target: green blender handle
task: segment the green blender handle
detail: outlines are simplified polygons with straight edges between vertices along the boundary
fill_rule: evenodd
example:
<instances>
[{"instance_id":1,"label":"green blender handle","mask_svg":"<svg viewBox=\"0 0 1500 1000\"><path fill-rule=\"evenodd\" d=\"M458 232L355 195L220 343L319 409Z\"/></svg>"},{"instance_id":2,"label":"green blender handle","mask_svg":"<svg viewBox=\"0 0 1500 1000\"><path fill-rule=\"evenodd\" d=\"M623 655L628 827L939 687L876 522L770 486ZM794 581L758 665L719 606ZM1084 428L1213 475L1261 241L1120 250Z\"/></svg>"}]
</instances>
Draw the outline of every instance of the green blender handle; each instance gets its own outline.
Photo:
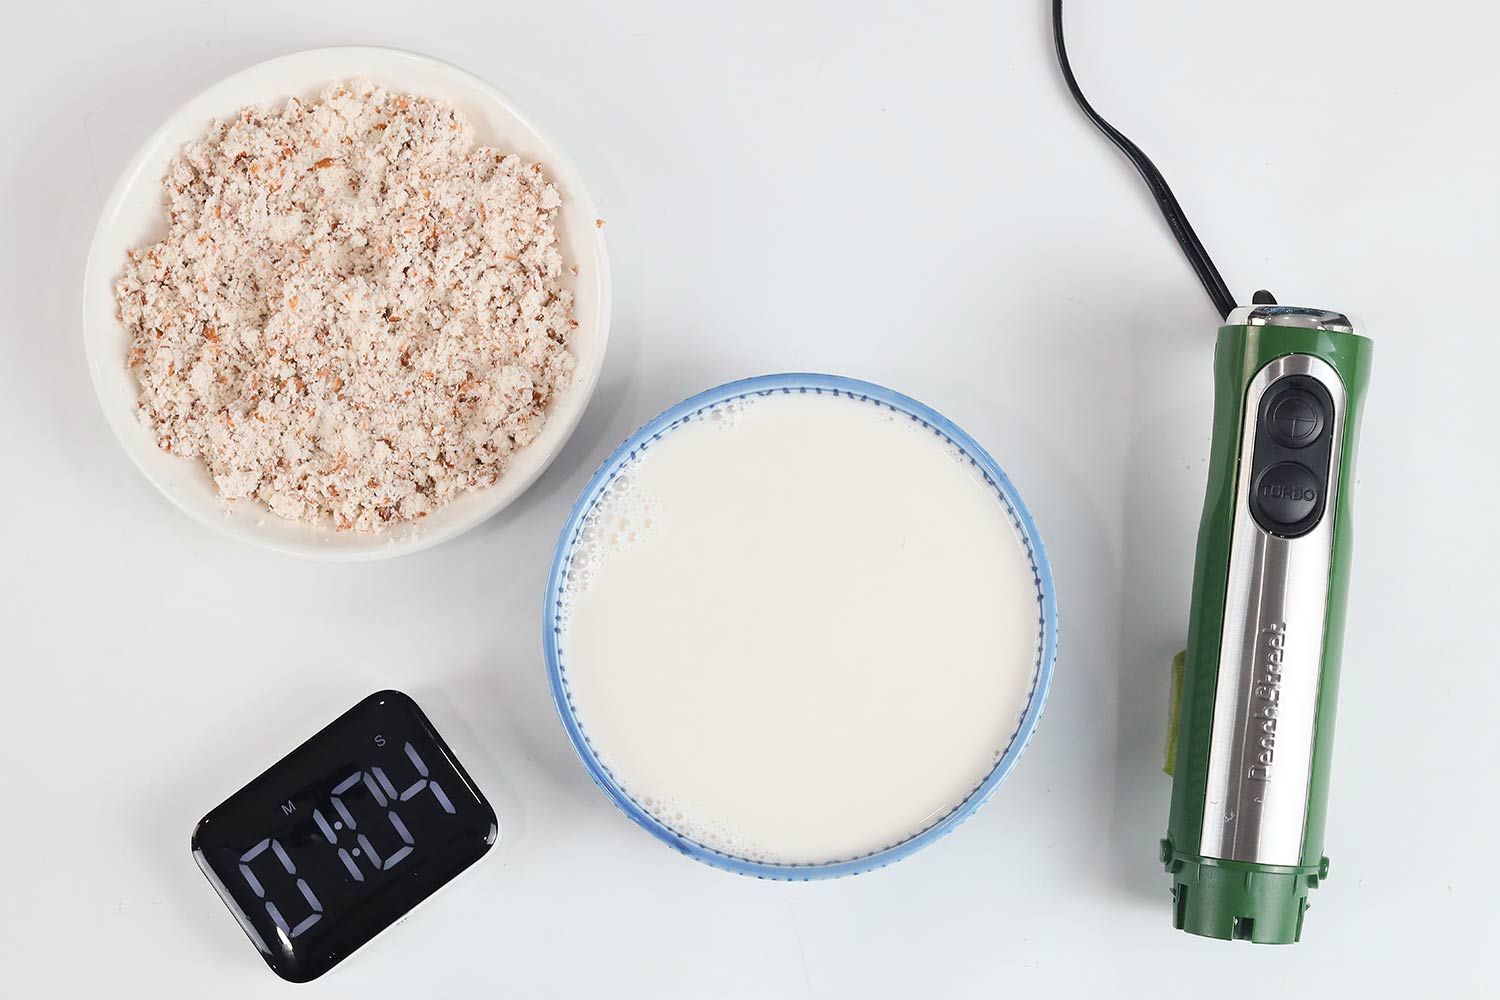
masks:
<instances>
[{"instance_id":1,"label":"green blender handle","mask_svg":"<svg viewBox=\"0 0 1500 1000\"><path fill-rule=\"evenodd\" d=\"M1160 856L1173 880L1173 925L1192 934L1265 943L1291 943L1299 940L1309 892L1328 874L1323 842L1351 548L1351 498L1358 427L1373 346L1346 315L1266 303L1233 310L1219 332L1215 364L1215 406L1208 488L1198 539L1187 652L1180 697L1171 813Z\"/></svg>"}]
</instances>

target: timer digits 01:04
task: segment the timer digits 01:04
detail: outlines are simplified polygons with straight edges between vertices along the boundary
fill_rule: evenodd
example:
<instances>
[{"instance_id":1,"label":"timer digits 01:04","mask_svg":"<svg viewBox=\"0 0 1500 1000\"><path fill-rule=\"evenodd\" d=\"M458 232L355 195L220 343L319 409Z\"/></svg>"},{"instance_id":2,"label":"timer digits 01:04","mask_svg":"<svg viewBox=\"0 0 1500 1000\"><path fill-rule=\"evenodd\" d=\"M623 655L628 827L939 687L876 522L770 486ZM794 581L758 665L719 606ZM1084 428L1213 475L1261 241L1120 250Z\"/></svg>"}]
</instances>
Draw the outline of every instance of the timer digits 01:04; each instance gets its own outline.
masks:
<instances>
[{"instance_id":1,"label":"timer digits 01:04","mask_svg":"<svg viewBox=\"0 0 1500 1000\"><path fill-rule=\"evenodd\" d=\"M192 834L194 858L272 970L286 980L304 982L320 976L483 856L499 835L495 813L416 703L400 692L386 690L368 696L204 817Z\"/></svg>"}]
</instances>

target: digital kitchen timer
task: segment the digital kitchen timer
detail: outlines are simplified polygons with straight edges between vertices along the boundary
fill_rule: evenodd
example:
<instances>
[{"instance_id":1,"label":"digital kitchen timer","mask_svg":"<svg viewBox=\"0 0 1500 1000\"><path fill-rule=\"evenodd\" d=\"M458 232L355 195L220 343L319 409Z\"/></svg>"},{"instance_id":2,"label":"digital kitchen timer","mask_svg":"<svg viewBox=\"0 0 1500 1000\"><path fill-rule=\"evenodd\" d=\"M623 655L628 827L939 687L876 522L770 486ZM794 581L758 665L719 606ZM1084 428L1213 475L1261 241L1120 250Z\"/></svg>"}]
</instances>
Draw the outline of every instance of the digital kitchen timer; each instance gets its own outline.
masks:
<instances>
[{"instance_id":1,"label":"digital kitchen timer","mask_svg":"<svg viewBox=\"0 0 1500 1000\"><path fill-rule=\"evenodd\" d=\"M194 858L273 971L285 980L304 983L323 974L485 855L499 834L495 813L417 704L404 693L387 689L368 696L205 816L194 830L191 845Z\"/></svg>"}]
</instances>

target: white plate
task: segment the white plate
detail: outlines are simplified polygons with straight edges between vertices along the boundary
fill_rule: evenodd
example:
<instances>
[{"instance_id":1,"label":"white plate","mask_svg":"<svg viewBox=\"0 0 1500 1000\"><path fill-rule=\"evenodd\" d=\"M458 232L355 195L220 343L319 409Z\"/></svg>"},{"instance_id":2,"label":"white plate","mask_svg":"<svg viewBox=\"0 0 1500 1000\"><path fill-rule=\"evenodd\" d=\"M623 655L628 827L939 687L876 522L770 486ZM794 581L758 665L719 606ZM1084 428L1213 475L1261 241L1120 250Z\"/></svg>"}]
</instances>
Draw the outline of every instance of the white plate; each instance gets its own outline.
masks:
<instances>
[{"instance_id":1,"label":"white plate","mask_svg":"<svg viewBox=\"0 0 1500 1000\"><path fill-rule=\"evenodd\" d=\"M141 472L179 509L217 531L276 551L319 559L364 560L404 554L434 545L474 527L509 504L540 476L575 428L597 384L604 357L609 323L610 289L606 253L594 205L569 161L500 91L460 69L420 55L382 48L349 47L305 51L264 62L219 82L178 110L145 144L123 172L104 209L88 256L82 305L86 353L96 391L112 429ZM464 496L436 510L420 523L375 534L336 531L333 527L283 520L257 502L226 503L218 497L203 462L163 453L137 415L138 385L124 363L129 337L116 318L113 288L128 249L162 239L168 225L160 188L169 161L185 143L205 134L214 118L227 118L247 104L278 105L291 97L312 98L331 81L362 76L388 88L441 99L452 104L475 125L477 141L540 163L563 198L558 235L565 263L578 269L576 278L565 269L564 284L574 292L577 327L569 344L578 362L573 384L550 404L543 432L529 445L516 452L507 471L495 485Z\"/></svg>"}]
</instances>

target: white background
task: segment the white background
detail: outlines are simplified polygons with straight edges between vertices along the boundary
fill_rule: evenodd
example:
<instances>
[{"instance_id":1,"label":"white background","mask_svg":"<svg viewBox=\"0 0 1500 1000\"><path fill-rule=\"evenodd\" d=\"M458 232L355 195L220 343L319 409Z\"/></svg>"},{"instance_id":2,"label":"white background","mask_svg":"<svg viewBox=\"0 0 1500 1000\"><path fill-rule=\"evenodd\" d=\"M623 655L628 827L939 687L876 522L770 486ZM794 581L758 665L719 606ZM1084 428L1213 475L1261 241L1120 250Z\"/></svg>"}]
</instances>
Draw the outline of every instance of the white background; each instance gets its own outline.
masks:
<instances>
[{"instance_id":1,"label":"white background","mask_svg":"<svg viewBox=\"0 0 1500 1000\"><path fill-rule=\"evenodd\" d=\"M1054 68L1044 0L951 4L448 3L158 2L10 5L0 52L0 514L4 514L0 975L8 995L236 997L280 990L190 859L187 836L202 813L365 693L396 685L425 704L504 815L500 849L427 907L304 993L330 997L855 997L1061 995L1479 995L1495 987L1497 672L1496 264L1500 151L1496 5L1320 0L1071 0L1074 65L1097 104L1162 166L1236 293L1271 286L1283 300L1362 314L1378 345L1359 459L1358 528L1328 842L1333 877L1315 893L1303 944L1279 949L1206 942L1170 930L1167 879L1155 859L1170 787L1160 770L1169 658L1182 645L1208 441L1214 315L1132 170L1069 104ZM403 46L461 64L507 91L573 156L605 215L615 278L614 337L600 392L561 459L516 506L461 540L385 565L335 566L288 561L216 536L171 509L127 462L96 408L83 360L77 309L85 248L107 190L132 152L179 103L239 67L297 49L345 43ZM732 877L677 857L627 822L589 782L562 734L546 689L538 636L544 574L566 509L598 461L639 423L684 396L725 379L780 369L831 370L887 383L938 407L988 445L1024 492L1050 548L1063 612L1063 648L1043 726L1019 768L982 813L950 838L890 870L829 884L777 884Z\"/></svg>"}]
</instances>

